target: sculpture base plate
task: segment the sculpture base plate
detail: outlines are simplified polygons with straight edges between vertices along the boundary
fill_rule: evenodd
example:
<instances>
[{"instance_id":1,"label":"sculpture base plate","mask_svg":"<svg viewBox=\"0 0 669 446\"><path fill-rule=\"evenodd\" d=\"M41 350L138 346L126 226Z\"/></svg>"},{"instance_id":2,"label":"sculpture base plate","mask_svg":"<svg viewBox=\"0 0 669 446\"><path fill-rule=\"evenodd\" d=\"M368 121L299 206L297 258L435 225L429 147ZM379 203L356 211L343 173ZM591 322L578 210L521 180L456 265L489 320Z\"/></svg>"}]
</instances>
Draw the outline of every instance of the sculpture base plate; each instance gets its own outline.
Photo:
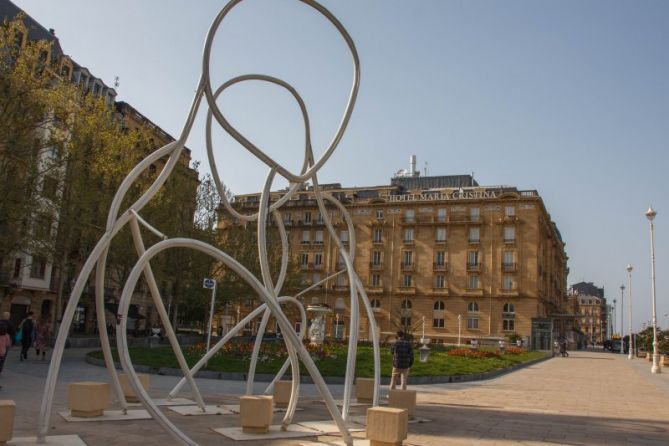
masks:
<instances>
[{"instance_id":1,"label":"sculpture base plate","mask_svg":"<svg viewBox=\"0 0 669 446\"><path fill-rule=\"evenodd\" d=\"M361 415L359 416L353 416L349 417L350 420L361 425L366 426L367 422L366 421L366 415ZM414 417L413 419L409 419L408 422L410 424L418 424L423 423L432 422L432 420L419 417Z\"/></svg>"},{"instance_id":2,"label":"sculpture base plate","mask_svg":"<svg viewBox=\"0 0 669 446\"><path fill-rule=\"evenodd\" d=\"M47 436L45 439L46 443L38 443L37 437L18 437L14 438L7 443L8 446L37 446L47 444L45 445L62 446L88 446L78 435L58 435L56 436Z\"/></svg>"},{"instance_id":3,"label":"sculpture base plate","mask_svg":"<svg viewBox=\"0 0 669 446\"><path fill-rule=\"evenodd\" d=\"M191 406L185 406L169 406L168 409L181 415L186 416L192 416L215 415L228 415L236 413L221 406L211 405L205 405L205 411L202 411L199 406L195 405Z\"/></svg>"},{"instance_id":4,"label":"sculpture base plate","mask_svg":"<svg viewBox=\"0 0 669 446\"><path fill-rule=\"evenodd\" d=\"M281 425L270 425L268 433L262 434L243 433L241 427L215 428L211 429L215 432L236 441L261 440L281 439L307 437L321 435L317 431L297 425L290 425L286 431L281 430Z\"/></svg>"},{"instance_id":5,"label":"sculpture base plate","mask_svg":"<svg viewBox=\"0 0 669 446\"><path fill-rule=\"evenodd\" d=\"M336 424L333 420L324 420L322 421L306 421L296 423L299 425L319 432L319 435L332 434L339 434L339 429ZM352 420L347 423L347 426L350 432L362 432L367 429L359 424L354 424L356 423Z\"/></svg>"},{"instance_id":6,"label":"sculpture base plate","mask_svg":"<svg viewBox=\"0 0 669 446\"><path fill-rule=\"evenodd\" d=\"M185 398L174 398L170 400L163 398L155 399L154 398L153 403L157 406L184 406L195 405L196 401ZM143 407L143 405L140 401L140 403L129 403L127 407Z\"/></svg>"},{"instance_id":7,"label":"sculpture base plate","mask_svg":"<svg viewBox=\"0 0 669 446\"><path fill-rule=\"evenodd\" d=\"M331 437L327 438L319 438L319 440L315 442L300 442L298 446L346 446L346 443L341 438L337 437ZM353 444L355 446L370 446L370 440L366 439L361 439L355 438Z\"/></svg>"},{"instance_id":8,"label":"sculpture base plate","mask_svg":"<svg viewBox=\"0 0 669 446\"><path fill-rule=\"evenodd\" d=\"M222 404L217 407L219 407L229 411L233 413L238 414L240 413L240 408L239 404ZM286 412L287 408L283 407L276 407L276 405L273 409L273 412L277 413ZM302 411L303 409L298 407L294 410L298 411Z\"/></svg>"},{"instance_id":9,"label":"sculpture base plate","mask_svg":"<svg viewBox=\"0 0 669 446\"><path fill-rule=\"evenodd\" d=\"M58 411L58 414L64 419L69 422L93 422L116 421L130 421L135 420L150 419L152 418L146 409L135 409L133 410L128 410L125 415L122 410L106 410L100 417L73 417L69 410Z\"/></svg>"}]
</instances>

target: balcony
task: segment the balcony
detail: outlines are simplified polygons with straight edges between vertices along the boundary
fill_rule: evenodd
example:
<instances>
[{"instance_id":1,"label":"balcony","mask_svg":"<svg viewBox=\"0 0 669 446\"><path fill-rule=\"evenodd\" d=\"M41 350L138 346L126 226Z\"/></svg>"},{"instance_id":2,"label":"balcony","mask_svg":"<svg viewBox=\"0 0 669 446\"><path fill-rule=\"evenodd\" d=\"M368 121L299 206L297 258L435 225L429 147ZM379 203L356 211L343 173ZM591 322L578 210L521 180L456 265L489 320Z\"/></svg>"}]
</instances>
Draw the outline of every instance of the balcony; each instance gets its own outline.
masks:
<instances>
[{"instance_id":1,"label":"balcony","mask_svg":"<svg viewBox=\"0 0 669 446\"><path fill-rule=\"evenodd\" d=\"M366 290L368 294L382 294L384 290L382 285L373 286L375 285L368 285L370 286L366 287Z\"/></svg>"},{"instance_id":2,"label":"balcony","mask_svg":"<svg viewBox=\"0 0 669 446\"><path fill-rule=\"evenodd\" d=\"M374 245L379 245L383 244L383 240L381 239L373 239L372 242Z\"/></svg>"},{"instance_id":3,"label":"balcony","mask_svg":"<svg viewBox=\"0 0 669 446\"><path fill-rule=\"evenodd\" d=\"M312 243L315 245L323 245L323 240L316 240Z\"/></svg>"},{"instance_id":4,"label":"balcony","mask_svg":"<svg viewBox=\"0 0 669 446\"><path fill-rule=\"evenodd\" d=\"M515 286L514 286L510 288L502 288L499 293L505 296L514 296L514 297L519 295L518 288Z\"/></svg>"},{"instance_id":5,"label":"balcony","mask_svg":"<svg viewBox=\"0 0 669 446\"><path fill-rule=\"evenodd\" d=\"M447 267L448 266L444 263L446 262L434 262L433 265L433 271L446 271Z\"/></svg>"},{"instance_id":6,"label":"balcony","mask_svg":"<svg viewBox=\"0 0 669 446\"><path fill-rule=\"evenodd\" d=\"M479 244L480 242L480 238L469 238L468 241L469 244Z\"/></svg>"},{"instance_id":7,"label":"balcony","mask_svg":"<svg viewBox=\"0 0 669 446\"><path fill-rule=\"evenodd\" d=\"M502 264L502 270L505 272L516 272L517 270L517 263L511 262L513 263L508 263L506 262Z\"/></svg>"},{"instance_id":8,"label":"balcony","mask_svg":"<svg viewBox=\"0 0 669 446\"><path fill-rule=\"evenodd\" d=\"M414 217L402 217L401 222L401 224L406 225L411 225L416 223L416 218Z\"/></svg>"},{"instance_id":9,"label":"balcony","mask_svg":"<svg viewBox=\"0 0 669 446\"><path fill-rule=\"evenodd\" d=\"M403 240L403 242L405 245L413 245L415 244L415 240L413 239L407 239Z\"/></svg>"},{"instance_id":10,"label":"balcony","mask_svg":"<svg viewBox=\"0 0 669 446\"><path fill-rule=\"evenodd\" d=\"M383 270L383 263L381 262L370 262L370 266L369 264L370 270L373 270L378 271Z\"/></svg>"},{"instance_id":11,"label":"balcony","mask_svg":"<svg viewBox=\"0 0 669 446\"><path fill-rule=\"evenodd\" d=\"M444 287L433 287L431 290L431 294L437 295L446 296L450 293L449 292L448 286L445 285Z\"/></svg>"},{"instance_id":12,"label":"balcony","mask_svg":"<svg viewBox=\"0 0 669 446\"><path fill-rule=\"evenodd\" d=\"M482 263L476 263L468 262L467 265L467 271L481 271L482 265Z\"/></svg>"},{"instance_id":13,"label":"balcony","mask_svg":"<svg viewBox=\"0 0 669 446\"><path fill-rule=\"evenodd\" d=\"M515 244L515 242L516 240L514 236L513 238L504 238L504 243L507 244Z\"/></svg>"},{"instance_id":14,"label":"balcony","mask_svg":"<svg viewBox=\"0 0 669 446\"><path fill-rule=\"evenodd\" d=\"M416 294L416 288L413 286L402 286L398 287L399 294Z\"/></svg>"},{"instance_id":15,"label":"balcony","mask_svg":"<svg viewBox=\"0 0 669 446\"><path fill-rule=\"evenodd\" d=\"M437 215L434 221L437 223L447 223L449 220L447 216L445 215Z\"/></svg>"},{"instance_id":16,"label":"balcony","mask_svg":"<svg viewBox=\"0 0 669 446\"><path fill-rule=\"evenodd\" d=\"M349 286L347 285L333 285L332 288L333 291L340 292L344 292L349 290Z\"/></svg>"},{"instance_id":17,"label":"balcony","mask_svg":"<svg viewBox=\"0 0 669 446\"><path fill-rule=\"evenodd\" d=\"M314 263L312 267L313 270L322 270L323 268L323 264L321 263L317 263L319 264Z\"/></svg>"},{"instance_id":18,"label":"balcony","mask_svg":"<svg viewBox=\"0 0 669 446\"><path fill-rule=\"evenodd\" d=\"M300 243L302 245L310 245L311 243L311 241L309 240L301 240Z\"/></svg>"},{"instance_id":19,"label":"balcony","mask_svg":"<svg viewBox=\"0 0 669 446\"><path fill-rule=\"evenodd\" d=\"M435 240L435 244L444 245L448 242L447 241L444 237L444 239L436 238Z\"/></svg>"},{"instance_id":20,"label":"balcony","mask_svg":"<svg viewBox=\"0 0 669 446\"><path fill-rule=\"evenodd\" d=\"M482 296L483 294L483 289L479 287L480 288L469 288L465 289L465 294L468 295Z\"/></svg>"},{"instance_id":21,"label":"balcony","mask_svg":"<svg viewBox=\"0 0 669 446\"><path fill-rule=\"evenodd\" d=\"M312 269L313 265L314 264L307 263L303 263L301 264L300 265L300 269L305 270L307 270Z\"/></svg>"},{"instance_id":22,"label":"balcony","mask_svg":"<svg viewBox=\"0 0 669 446\"><path fill-rule=\"evenodd\" d=\"M401 270L404 271L415 271L415 263L406 263L402 262L401 265Z\"/></svg>"}]
</instances>

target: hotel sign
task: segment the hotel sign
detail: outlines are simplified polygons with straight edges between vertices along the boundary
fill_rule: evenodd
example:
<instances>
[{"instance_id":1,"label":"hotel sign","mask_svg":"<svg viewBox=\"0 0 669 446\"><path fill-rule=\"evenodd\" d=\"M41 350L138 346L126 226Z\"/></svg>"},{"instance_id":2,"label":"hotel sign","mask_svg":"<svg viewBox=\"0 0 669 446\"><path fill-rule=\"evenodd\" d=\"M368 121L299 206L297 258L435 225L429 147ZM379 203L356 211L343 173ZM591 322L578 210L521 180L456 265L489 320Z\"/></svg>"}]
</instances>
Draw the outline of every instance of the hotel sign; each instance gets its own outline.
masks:
<instances>
[{"instance_id":1,"label":"hotel sign","mask_svg":"<svg viewBox=\"0 0 669 446\"><path fill-rule=\"evenodd\" d=\"M497 196L496 191L456 191L452 193L427 193L415 194L393 195L386 195L382 197L389 202L412 201L434 201L436 200L443 201L469 199L479 199L496 198Z\"/></svg>"}]
</instances>

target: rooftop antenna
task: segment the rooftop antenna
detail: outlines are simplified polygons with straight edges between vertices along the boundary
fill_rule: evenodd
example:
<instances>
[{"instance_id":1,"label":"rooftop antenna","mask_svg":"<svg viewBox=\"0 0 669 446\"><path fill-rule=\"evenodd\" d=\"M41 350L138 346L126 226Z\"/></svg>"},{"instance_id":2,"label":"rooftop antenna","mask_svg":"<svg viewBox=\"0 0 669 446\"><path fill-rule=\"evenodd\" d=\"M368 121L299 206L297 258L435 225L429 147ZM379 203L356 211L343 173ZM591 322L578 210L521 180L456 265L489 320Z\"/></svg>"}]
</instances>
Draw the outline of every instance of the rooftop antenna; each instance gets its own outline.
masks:
<instances>
[{"instance_id":1,"label":"rooftop antenna","mask_svg":"<svg viewBox=\"0 0 669 446\"><path fill-rule=\"evenodd\" d=\"M425 161L424 168L424 175L427 176L428 168L428 163L429 162Z\"/></svg>"}]
</instances>

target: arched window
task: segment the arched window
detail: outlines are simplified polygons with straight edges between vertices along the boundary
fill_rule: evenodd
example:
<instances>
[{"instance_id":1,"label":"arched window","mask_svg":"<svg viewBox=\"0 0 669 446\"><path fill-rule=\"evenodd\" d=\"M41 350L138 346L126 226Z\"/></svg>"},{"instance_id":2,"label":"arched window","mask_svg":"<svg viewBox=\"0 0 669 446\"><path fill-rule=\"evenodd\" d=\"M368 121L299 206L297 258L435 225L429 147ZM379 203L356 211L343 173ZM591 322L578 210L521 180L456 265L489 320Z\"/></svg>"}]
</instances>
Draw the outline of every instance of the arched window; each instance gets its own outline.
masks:
<instances>
[{"instance_id":1,"label":"arched window","mask_svg":"<svg viewBox=\"0 0 669 446\"><path fill-rule=\"evenodd\" d=\"M477 303L475 302L470 302L468 305L468 312L479 312L479 307Z\"/></svg>"},{"instance_id":2,"label":"arched window","mask_svg":"<svg viewBox=\"0 0 669 446\"><path fill-rule=\"evenodd\" d=\"M406 299L402 301L401 308L406 310L407 309L411 309L412 307L412 303L410 300Z\"/></svg>"},{"instance_id":3,"label":"arched window","mask_svg":"<svg viewBox=\"0 0 669 446\"><path fill-rule=\"evenodd\" d=\"M510 303L505 303L503 307L503 313L515 313L515 308L514 304Z\"/></svg>"},{"instance_id":4,"label":"arched window","mask_svg":"<svg viewBox=\"0 0 669 446\"><path fill-rule=\"evenodd\" d=\"M444 302L440 300L439 300L434 303L434 310L442 310L442 312L445 308Z\"/></svg>"}]
</instances>

